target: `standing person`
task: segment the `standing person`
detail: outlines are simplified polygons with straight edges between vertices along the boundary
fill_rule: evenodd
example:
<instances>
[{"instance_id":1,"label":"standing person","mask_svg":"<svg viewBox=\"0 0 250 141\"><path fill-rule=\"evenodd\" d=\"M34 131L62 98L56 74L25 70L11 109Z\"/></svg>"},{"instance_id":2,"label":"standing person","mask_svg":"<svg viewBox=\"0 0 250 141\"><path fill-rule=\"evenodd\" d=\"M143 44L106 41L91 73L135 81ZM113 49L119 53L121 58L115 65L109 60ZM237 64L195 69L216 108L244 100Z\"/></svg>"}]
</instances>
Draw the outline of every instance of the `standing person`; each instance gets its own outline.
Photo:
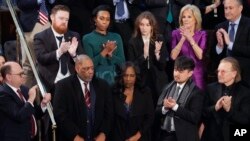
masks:
<instances>
[{"instance_id":1,"label":"standing person","mask_svg":"<svg viewBox=\"0 0 250 141\"><path fill-rule=\"evenodd\" d=\"M152 98L150 91L146 88L141 85L140 76L140 72L139 68L131 62L126 62L121 68L121 74L117 77L117 81L113 89L114 113L114 123L112 135L112 140L115 141L135 140L146 141L151 141L151 127L153 123L154 115L154 110Z\"/></svg>"},{"instance_id":2,"label":"standing person","mask_svg":"<svg viewBox=\"0 0 250 141\"><path fill-rule=\"evenodd\" d=\"M154 103L156 106L156 102L161 91L163 87L167 82L167 76L164 70L165 68L166 62L168 58L168 55L165 42L163 36L157 33L157 23L154 17L151 12L145 11L147 12L142 12L137 18L135 22L135 25L134 34L130 40L129 42L128 55L128 60L133 62L136 63L143 72L141 74L142 79L143 83L151 89L153 93L153 97Z\"/></svg>"},{"instance_id":3,"label":"standing person","mask_svg":"<svg viewBox=\"0 0 250 141\"><path fill-rule=\"evenodd\" d=\"M113 84L114 82L114 78L116 74L115 69L116 66L125 62L125 58L123 49L123 45L122 40L119 34L107 31L110 25L111 20L110 13L110 7L106 5L100 5L94 9L92 15L95 28L92 32L83 36L82 41L84 49L87 55L92 58L93 61L95 66L95 75L98 77L105 79L109 84Z\"/></svg>"},{"instance_id":4,"label":"standing person","mask_svg":"<svg viewBox=\"0 0 250 141\"><path fill-rule=\"evenodd\" d=\"M195 64L192 59L185 56L181 56L175 60L173 76L174 76L174 80L167 85L163 90L161 95L158 100L156 112L157 113L158 121L163 121L160 124L160 128L159 137L158 141L199 141L198 132L198 126L200 118L202 113L203 97L204 97L201 91L195 84L192 80L193 70L194 72Z\"/></svg>"},{"instance_id":5,"label":"standing person","mask_svg":"<svg viewBox=\"0 0 250 141\"><path fill-rule=\"evenodd\" d=\"M35 35L34 40L34 45L38 66L38 73L40 74L41 80L45 86L46 90L53 93L54 91L54 84L58 81L68 76L74 72L74 59L77 55L82 53L83 51L81 43L77 42L80 40L78 33L74 32L68 30L68 26L69 14L70 12L68 7L63 5L56 5L52 10L50 16L52 23L51 27Z\"/></svg>"},{"instance_id":6,"label":"standing person","mask_svg":"<svg viewBox=\"0 0 250 141\"><path fill-rule=\"evenodd\" d=\"M34 37L35 34L40 32L50 27L49 16L50 11L52 7L54 4L55 0L17 0L17 5L20 10L20 23L25 36L26 41L32 57L34 62L36 61L36 57L35 56L33 43ZM23 68L26 74L26 80L25 85L29 87L33 86L36 82L29 62L25 52L22 47L22 63L24 67ZM21 43L21 47L23 45L22 41Z\"/></svg>"},{"instance_id":7,"label":"standing person","mask_svg":"<svg viewBox=\"0 0 250 141\"><path fill-rule=\"evenodd\" d=\"M35 86L30 89L22 85L24 81L24 71L18 63L14 62L6 62L1 69L1 74L4 80L4 84L0 88L0 141L30 141L36 135L37 129L35 117L41 117L43 113L46 109L46 104L51 100L51 94L45 94L42 101L40 106L36 105L34 101L36 97L36 90L37 86Z\"/></svg>"},{"instance_id":8,"label":"standing person","mask_svg":"<svg viewBox=\"0 0 250 141\"><path fill-rule=\"evenodd\" d=\"M94 75L94 65L90 57L83 55L79 55L76 59L75 66L76 74L72 75L71 76L60 81L56 85L54 101L54 111L55 117L58 127L58 140L63 141L94 141L92 140L101 141L105 141L109 134L111 129L111 123L113 120L113 109L111 95L111 90L107 82L101 79L93 77Z\"/></svg>"},{"instance_id":9,"label":"standing person","mask_svg":"<svg viewBox=\"0 0 250 141\"><path fill-rule=\"evenodd\" d=\"M173 31L172 34L172 43L171 58L174 60L179 56L183 55L191 58L194 60L195 64L193 79L196 84L199 88L203 90L205 86L205 80L204 75L205 71L204 64L204 60L203 60L205 52L207 39L207 35L205 31L201 29L201 26L202 22L200 10L196 6L187 4L189 5L184 6L181 10L179 18L180 28Z\"/></svg>"},{"instance_id":10,"label":"standing person","mask_svg":"<svg viewBox=\"0 0 250 141\"><path fill-rule=\"evenodd\" d=\"M234 58L230 57L226 57L220 61L217 71L218 82L213 83L208 85L206 92L205 102L204 104L203 121L205 128L201 140L204 141L229 141L229 135L230 137L229 131L231 127L239 125L250 125L250 89L241 83L241 76L240 67L238 61Z\"/></svg>"},{"instance_id":11,"label":"standing person","mask_svg":"<svg viewBox=\"0 0 250 141\"><path fill-rule=\"evenodd\" d=\"M217 67L221 59L228 56L231 56L238 60L239 63L242 71L242 77L243 81L250 85L250 73L249 75L250 69L250 19L242 15L241 13L243 9L242 0L225 0L224 3L224 13L227 20L225 22L218 24L215 30L216 32L216 36L215 36L217 40L216 44L213 49L211 55L212 58L214 63L214 68Z\"/></svg>"}]
</instances>

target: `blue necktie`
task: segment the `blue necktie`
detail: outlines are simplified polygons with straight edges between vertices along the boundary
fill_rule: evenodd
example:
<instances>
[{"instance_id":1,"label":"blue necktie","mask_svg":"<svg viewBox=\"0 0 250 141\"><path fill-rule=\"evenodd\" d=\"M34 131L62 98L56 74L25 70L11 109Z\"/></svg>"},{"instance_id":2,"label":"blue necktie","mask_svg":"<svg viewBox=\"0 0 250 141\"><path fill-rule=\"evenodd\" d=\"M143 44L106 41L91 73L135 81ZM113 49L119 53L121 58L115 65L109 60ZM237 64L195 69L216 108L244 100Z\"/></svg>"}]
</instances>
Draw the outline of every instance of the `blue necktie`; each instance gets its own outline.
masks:
<instances>
[{"instance_id":1,"label":"blue necktie","mask_svg":"<svg viewBox=\"0 0 250 141\"><path fill-rule=\"evenodd\" d=\"M64 76L67 72L67 56L66 58L65 54L62 54L61 58L60 56L61 70L61 72ZM58 39L59 43L59 48L60 46L61 45L63 36L57 36L56 38Z\"/></svg>"},{"instance_id":2,"label":"blue necktie","mask_svg":"<svg viewBox=\"0 0 250 141\"><path fill-rule=\"evenodd\" d=\"M235 30L234 28L235 24L236 23L232 23L230 24L231 28L229 32L229 37L231 42L234 42Z\"/></svg>"},{"instance_id":3,"label":"blue necktie","mask_svg":"<svg viewBox=\"0 0 250 141\"><path fill-rule=\"evenodd\" d=\"M125 11L124 10L124 0L121 0L116 4L117 8L117 14L120 18L123 14L124 16Z\"/></svg>"},{"instance_id":4,"label":"blue necktie","mask_svg":"<svg viewBox=\"0 0 250 141\"><path fill-rule=\"evenodd\" d=\"M232 23L230 24L231 28L229 32L229 38L231 42L234 42L235 30L234 28L235 24L236 23ZM232 56L232 51L228 49L227 50L227 56Z\"/></svg>"}]
</instances>

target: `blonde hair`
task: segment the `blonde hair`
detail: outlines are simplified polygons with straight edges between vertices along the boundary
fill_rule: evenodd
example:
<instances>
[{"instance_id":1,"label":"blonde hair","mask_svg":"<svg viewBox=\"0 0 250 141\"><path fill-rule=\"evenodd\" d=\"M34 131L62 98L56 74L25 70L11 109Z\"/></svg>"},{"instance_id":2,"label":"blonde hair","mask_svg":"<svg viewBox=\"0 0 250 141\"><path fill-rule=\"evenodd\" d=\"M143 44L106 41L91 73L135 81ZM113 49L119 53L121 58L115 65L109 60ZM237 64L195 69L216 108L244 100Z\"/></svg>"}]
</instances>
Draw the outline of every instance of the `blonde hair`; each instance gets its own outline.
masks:
<instances>
[{"instance_id":1,"label":"blonde hair","mask_svg":"<svg viewBox=\"0 0 250 141\"><path fill-rule=\"evenodd\" d=\"M202 24L202 20L201 13L198 7L194 5L188 4L186 5L181 9L179 17L179 25L182 26L183 26L182 18L183 14L183 12L187 10L191 10L196 21L195 30L196 31L200 30L202 25L200 24Z\"/></svg>"}]
</instances>

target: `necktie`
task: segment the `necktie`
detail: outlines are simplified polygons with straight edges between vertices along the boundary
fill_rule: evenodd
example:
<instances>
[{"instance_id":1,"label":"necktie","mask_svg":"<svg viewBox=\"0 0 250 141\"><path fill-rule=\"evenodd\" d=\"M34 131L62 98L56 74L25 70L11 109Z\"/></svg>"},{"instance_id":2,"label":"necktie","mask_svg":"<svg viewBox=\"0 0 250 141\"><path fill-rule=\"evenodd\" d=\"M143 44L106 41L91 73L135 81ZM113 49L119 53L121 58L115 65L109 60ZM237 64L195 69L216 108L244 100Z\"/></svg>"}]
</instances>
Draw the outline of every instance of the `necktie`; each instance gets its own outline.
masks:
<instances>
[{"instance_id":1,"label":"necktie","mask_svg":"<svg viewBox=\"0 0 250 141\"><path fill-rule=\"evenodd\" d=\"M65 55L66 54L62 54L61 58L60 56L61 70L61 72L64 76L67 72L67 59ZM56 37L59 41L59 48L60 46L61 45L63 36L58 36Z\"/></svg>"},{"instance_id":2,"label":"necktie","mask_svg":"<svg viewBox=\"0 0 250 141\"><path fill-rule=\"evenodd\" d=\"M85 91L85 97L84 95L85 99L85 103L88 108L90 108L91 104L90 97L90 92L87 86L87 83L84 83L85 87L84 93Z\"/></svg>"},{"instance_id":3,"label":"necktie","mask_svg":"<svg viewBox=\"0 0 250 141\"><path fill-rule=\"evenodd\" d=\"M31 115L30 122L31 126L30 135L31 133L31 138L32 138L36 135L37 131L36 123L35 119L33 115ZM24 97L20 89L18 89L17 92L22 102L24 102Z\"/></svg>"},{"instance_id":4,"label":"necktie","mask_svg":"<svg viewBox=\"0 0 250 141\"><path fill-rule=\"evenodd\" d=\"M46 8L45 0L41 0L41 2L39 12L39 22L43 25L45 25L48 21L48 12Z\"/></svg>"},{"instance_id":5,"label":"necktie","mask_svg":"<svg viewBox=\"0 0 250 141\"><path fill-rule=\"evenodd\" d=\"M229 32L229 38L231 42L234 42L235 30L234 28L235 24L236 23L232 23L230 24L231 28ZM232 51L228 49L227 50L227 56L232 56Z\"/></svg>"},{"instance_id":6,"label":"necktie","mask_svg":"<svg viewBox=\"0 0 250 141\"><path fill-rule=\"evenodd\" d=\"M234 28L235 24L236 23L232 23L230 24L231 28L229 32L229 37L231 42L234 42L235 30Z\"/></svg>"},{"instance_id":7,"label":"necktie","mask_svg":"<svg viewBox=\"0 0 250 141\"><path fill-rule=\"evenodd\" d=\"M17 92L21 101L24 102L24 98L22 93L20 89L18 89Z\"/></svg>"},{"instance_id":8,"label":"necktie","mask_svg":"<svg viewBox=\"0 0 250 141\"><path fill-rule=\"evenodd\" d=\"M123 14L124 16L125 11L124 10L124 0L118 0L120 1L116 4L117 8L117 15L121 17Z\"/></svg>"},{"instance_id":9,"label":"necktie","mask_svg":"<svg viewBox=\"0 0 250 141\"><path fill-rule=\"evenodd\" d=\"M180 86L176 86L175 91L172 97L173 99L177 100L179 94Z\"/></svg>"},{"instance_id":10,"label":"necktie","mask_svg":"<svg viewBox=\"0 0 250 141\"><path fill-rule=\"evenodd\" d=\"M167 19L166 20L170 23L174 22L173 21L173 17L172 10L171 2L170 1L168 5L169 7L168 14L167 15Z\"/></svg>"}]
</instances>

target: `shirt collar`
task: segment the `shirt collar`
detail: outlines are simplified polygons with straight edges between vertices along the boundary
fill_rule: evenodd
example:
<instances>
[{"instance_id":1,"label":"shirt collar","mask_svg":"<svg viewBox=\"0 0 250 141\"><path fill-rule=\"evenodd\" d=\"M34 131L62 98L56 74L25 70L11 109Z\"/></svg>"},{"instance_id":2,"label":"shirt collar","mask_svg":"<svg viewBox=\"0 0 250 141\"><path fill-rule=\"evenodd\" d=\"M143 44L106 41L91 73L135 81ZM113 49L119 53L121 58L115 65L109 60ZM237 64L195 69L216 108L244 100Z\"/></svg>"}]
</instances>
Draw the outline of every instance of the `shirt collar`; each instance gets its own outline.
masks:
<instances>
[{"instance_id":1,"label":"shirt collar","mask_svg":"<svg viewBox=\"0 0 250 141\"><path fill-rule=\"evenodd\" d=\"M21 88L19 88L13 87L13 86L7 83L6 83L17 95L17 90Z\"/></svg>"},{"instance_id":2,"label":"shirt collar","mask_svg":"<svg viewBox=\"0 0 250 141\"><path fill-rule=\"evenodd\" d=\"M234 25L239 25L239 24L241 17L240 15L238 19L234 21L230 21L229 24L230 25L232 23L236 24Z\"/></svg>"}]
</instances>

